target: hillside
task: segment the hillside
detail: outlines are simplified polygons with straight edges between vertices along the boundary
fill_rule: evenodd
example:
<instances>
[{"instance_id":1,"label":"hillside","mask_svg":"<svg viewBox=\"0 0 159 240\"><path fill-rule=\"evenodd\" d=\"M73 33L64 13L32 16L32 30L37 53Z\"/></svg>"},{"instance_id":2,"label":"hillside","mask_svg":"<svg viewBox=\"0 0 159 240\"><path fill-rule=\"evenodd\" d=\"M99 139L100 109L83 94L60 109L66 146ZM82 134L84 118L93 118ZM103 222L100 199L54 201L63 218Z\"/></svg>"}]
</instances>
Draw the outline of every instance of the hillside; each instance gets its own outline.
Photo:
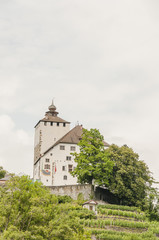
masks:
<instances>
[{"instance_id":1,"label":"hillside","mask_svg":"<svg viewBox=\"0 0 159 240\"><path fill-rule=\"evenodd\" d=\"M159 222L150 222L146 217L145 213L140 211L138 208L134 207L123 206L107 204L105 205L98 205L98 211L97 218L92 220L86 219L80 221L84 226L92 235L92 239L97 240L143 240L141 239L148 240L155 240L159 239Z\"/></svg>"},{"instance_id":2,"label":"hillside","mask_svg":"<svg viewBox=\"0 0 159 240\"><path fill-rule=\"evenodd\" d=\"M34 182L26 176L19 177L14 176L1 187L0 188L0 240L35 240L33 239L41 240L103 240L159 240L159 222L150 222L146 217L145 213L140 211L138 208L134 207L121 206L108 204L100 205L99 203L96 216L94 212L82 207L84 201L81 195L76 201L67 196L58 196L51 194L49 190L43 186L38 182ZM91 208L92 201L87 201L84 205L84 207L87 203L90 210Z\"/></svg>"}]
</instances>

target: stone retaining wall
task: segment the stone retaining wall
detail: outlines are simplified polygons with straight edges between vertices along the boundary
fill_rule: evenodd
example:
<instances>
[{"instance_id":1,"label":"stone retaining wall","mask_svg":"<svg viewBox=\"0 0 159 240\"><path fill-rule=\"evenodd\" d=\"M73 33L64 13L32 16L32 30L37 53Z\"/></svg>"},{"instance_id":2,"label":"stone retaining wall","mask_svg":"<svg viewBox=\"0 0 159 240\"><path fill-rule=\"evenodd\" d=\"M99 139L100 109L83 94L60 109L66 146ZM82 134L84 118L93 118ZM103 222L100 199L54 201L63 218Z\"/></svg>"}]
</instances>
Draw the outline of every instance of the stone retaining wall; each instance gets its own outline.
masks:
<instances>
[{"instance_id":1,"label":"stone retaining wall","mask_svg":"<svg viewBox=\"0 0 159 240\"><path fill-rule=\"evenodd\" d=\"M64 196L65 195L67 195L71 197L75 200L77 200L79 194L82 193L85 200L88 199L92 198L94 195L93 186L90 184L80 184L78 185L70 185L58 186L54 186L48 187L50 190L52 194Z\"/></svg>"}]
</instances>

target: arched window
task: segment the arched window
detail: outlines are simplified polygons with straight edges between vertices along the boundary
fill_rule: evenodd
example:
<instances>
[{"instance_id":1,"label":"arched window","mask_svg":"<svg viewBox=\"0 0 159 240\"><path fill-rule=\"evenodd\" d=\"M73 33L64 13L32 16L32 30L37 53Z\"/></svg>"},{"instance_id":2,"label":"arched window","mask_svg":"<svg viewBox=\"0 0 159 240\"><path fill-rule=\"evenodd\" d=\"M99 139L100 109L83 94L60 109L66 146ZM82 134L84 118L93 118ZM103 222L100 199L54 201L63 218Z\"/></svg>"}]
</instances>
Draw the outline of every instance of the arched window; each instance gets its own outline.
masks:
<instances>
[{"instance_id":1,"label":"arched window","mask_svg":"<svg viewBox=\"0 0 159 240\"><path fill-rule=\"evenodd\" d=\"M67 176L65 174L63 177L64 180L67 180Z\"/></svg>"}]
</instances>

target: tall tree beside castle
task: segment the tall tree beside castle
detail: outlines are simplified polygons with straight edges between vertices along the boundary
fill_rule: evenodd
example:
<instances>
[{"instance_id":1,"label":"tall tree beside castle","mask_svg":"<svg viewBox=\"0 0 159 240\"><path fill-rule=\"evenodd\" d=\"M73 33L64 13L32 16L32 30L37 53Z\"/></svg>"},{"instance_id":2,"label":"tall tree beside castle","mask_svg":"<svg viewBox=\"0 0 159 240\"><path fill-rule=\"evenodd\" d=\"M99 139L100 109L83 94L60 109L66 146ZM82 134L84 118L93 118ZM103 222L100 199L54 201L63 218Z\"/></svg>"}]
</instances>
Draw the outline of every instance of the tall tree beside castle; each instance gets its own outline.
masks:
<instances>
[{"instance_id":1,"label":"tall tree beside castle","mask_svg":"<svg viewBox=\"0 0 159 240\"><path fill-rule=\"evenodd\" d=\"M106 146L108 145L104 142L104 138L97 129L92 129L88 130L83 128L83 132L82 137L79 143L80 151L79 153L74 153L75 159L76 164L77 162L77 166L75 169L72 173L72 175L77 177L79 182L82 183L87 183L92 184L93 180L95 185L96 184L100 186L104 186L108 185L109 180L112 173L113 168L114 164L112 160L111 161L105 149L105 144Z\"/></svg>"}]
</instances>

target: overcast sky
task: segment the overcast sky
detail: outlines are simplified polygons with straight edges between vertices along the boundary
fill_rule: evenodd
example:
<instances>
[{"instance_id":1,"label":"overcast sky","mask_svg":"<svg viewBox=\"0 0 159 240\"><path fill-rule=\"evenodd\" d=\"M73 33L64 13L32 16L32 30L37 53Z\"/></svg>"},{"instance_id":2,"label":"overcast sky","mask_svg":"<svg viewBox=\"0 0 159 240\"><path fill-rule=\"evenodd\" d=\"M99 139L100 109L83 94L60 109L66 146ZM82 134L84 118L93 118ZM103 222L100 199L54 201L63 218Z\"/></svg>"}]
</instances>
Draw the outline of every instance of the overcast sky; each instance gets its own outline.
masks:
<instances>
[{"instance_id":1,"label":"overcast sky","mask_svg":"<svg viewBox=\"0 0 159 240\"><path fill-rule=\"evenodd\" d=\"M159 0L153 0L44 0L0 0L0 7L0 165L10 172L28 174L32 176L33 168L33 156L34 126L44 115L54 96L55 104L59 112L59 116L72 123L73 128L78 121L86 128L97 128L104 135L106 142L121 145L126 144L139 154L141 159L145 161L157 180L159 180L159 62Z\"/></svg>"}]
</instances>

